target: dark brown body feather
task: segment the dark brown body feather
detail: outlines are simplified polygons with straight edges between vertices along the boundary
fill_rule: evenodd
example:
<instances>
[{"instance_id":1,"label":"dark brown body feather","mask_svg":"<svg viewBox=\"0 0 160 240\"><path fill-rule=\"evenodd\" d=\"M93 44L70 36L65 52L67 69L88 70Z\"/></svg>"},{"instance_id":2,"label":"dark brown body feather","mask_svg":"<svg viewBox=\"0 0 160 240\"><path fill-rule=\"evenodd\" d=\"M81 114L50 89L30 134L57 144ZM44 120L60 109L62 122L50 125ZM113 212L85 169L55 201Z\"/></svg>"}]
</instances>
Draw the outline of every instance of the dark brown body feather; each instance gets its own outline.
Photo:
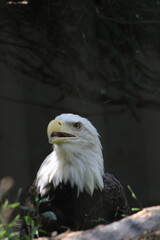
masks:
<instances>
[{"instance_id":1,"label":"dark brown body feather","mask_svg":"<svg viewBox=\"0 0 160 240\"><path fill-rule=\"evenodd\" d=\"M49 190L47 194L43 198L47 196L49 200L39 203L39 214L49 211L51 211L55 213L57 217L57 221L56 221L42 217L39 219L42 225L42 228L46 230L49 234L50 232L55 231L61 232L65 230L64 226L74 230L78 230L91 228L101 223L108 223L113 221L122 217L123 214L129 214L129 209L128 204L124 190L122 186L118 180L111 174L107 173L104 178L104 186L105 186L103 191L95 190L93 196L91 196L86 192L81 193L77 197L77 188L75 187L72 188L69 183L67 184L60 184L55 190L52 184L49 185ZM26 206L32 207L36 206L35 197L38 193L34 183L29 190L25 203Z\"/></svg>"}]
</instances>

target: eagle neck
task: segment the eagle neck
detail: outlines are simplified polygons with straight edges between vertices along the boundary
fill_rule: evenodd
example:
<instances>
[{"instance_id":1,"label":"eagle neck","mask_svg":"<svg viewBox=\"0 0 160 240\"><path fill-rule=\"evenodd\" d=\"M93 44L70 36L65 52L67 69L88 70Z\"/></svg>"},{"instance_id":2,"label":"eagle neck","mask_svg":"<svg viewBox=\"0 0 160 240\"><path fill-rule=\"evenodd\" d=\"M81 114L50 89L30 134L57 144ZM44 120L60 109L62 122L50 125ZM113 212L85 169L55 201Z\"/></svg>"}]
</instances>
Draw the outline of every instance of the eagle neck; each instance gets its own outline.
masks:
<instances>
[{"instance_id":1,"label":"eagle neck","mask_svg":"<svg viewBox=\"0 0 160 240\"><path fill-rule=\"evenodd\" d=\"M60 183L66 184L70 183L71 187L76 187L78 197L81 192L86 191L91 197L95 189L103 190L104 186L103 178L104 174L103 158L102 154L101 145L91 146L86 148L78 145L68 144L55 144L53 151L50 155L48 155L42 164L37 174L36 181L36 185L42 195L44 195L48 192L48 188L49 184L53 184L54 188L58 187Z\"/></svg>"},{"instance_id":2,"label":"eagle neck","mask_svg":"<svg viewBox=\"0 0 160 240\"><path fill-rule=\"evenodd\" d=\"M58 166L57 165L57 170L54 174L52 180L55 187L61 182L65 183L65 184L69 182L71 186L72 187L76 186L78 191L78 195L85 190L88 194L92 195L95 189L97 189L102 190L104 186L103 183L104 168L103 163L103 159L102 152L100 147L93 147L85 149L84 148L82 152L82 148L77 146L70 146L58 144L55 144L54 149L54 154L55 162L57 162ZM76 152L75 150L76 147Z\"/></svg>"}]
</instances>

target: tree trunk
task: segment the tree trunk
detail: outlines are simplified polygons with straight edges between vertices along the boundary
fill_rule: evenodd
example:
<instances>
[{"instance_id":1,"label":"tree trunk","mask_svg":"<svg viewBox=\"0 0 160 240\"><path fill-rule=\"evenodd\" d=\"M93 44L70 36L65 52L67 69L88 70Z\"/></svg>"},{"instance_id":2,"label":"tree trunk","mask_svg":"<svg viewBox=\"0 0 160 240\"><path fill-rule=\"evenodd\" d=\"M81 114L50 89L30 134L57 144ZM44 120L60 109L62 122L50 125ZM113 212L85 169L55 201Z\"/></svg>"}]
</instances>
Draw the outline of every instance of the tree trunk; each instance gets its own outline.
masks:
<instances>
[{"instance_id":1,"label":"tree trunk","mask_svg":"<svg viewBox=\"0 0 160 240\"><path fill-rule=\"evenodd\" d=\"M160 239L160 206L156 206L152 207L146 208L139 212L125 218L121 220L108 225L102 226L104 225L100 225L93 229L85 231L71 232L66 232L55 237L54 235L51 239L60 240L92 240L90 239L99 240L105 240L109 239L120 240L143 240L147 239L152 240ZM47 238L39 238L43 240Z\"/></svg>"}]
</instances>

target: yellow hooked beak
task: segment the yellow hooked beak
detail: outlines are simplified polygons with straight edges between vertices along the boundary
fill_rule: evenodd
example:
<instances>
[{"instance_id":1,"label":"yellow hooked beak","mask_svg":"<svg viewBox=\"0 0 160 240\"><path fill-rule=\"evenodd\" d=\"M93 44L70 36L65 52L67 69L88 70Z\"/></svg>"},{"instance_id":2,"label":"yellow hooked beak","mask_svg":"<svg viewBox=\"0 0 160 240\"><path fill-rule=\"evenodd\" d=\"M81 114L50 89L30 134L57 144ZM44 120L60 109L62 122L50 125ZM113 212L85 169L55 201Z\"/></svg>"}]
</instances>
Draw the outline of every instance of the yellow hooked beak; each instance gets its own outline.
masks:
<instances>
[{"instance_id":1,"label":"yellow hooked beak","mask_svg":"<svg viewBox=\"0 0 160 240\"><path fill-rule=\"evenodd\" d=\"M71 130L67 124L65 124L62 120L58 119L54 119L56 120L52 120L48 125L47 130L48 139L50 144L58 143L69 142L69 140L74 139L79 137L75 135L70 132Z\"/></svg>"}]
</instances>

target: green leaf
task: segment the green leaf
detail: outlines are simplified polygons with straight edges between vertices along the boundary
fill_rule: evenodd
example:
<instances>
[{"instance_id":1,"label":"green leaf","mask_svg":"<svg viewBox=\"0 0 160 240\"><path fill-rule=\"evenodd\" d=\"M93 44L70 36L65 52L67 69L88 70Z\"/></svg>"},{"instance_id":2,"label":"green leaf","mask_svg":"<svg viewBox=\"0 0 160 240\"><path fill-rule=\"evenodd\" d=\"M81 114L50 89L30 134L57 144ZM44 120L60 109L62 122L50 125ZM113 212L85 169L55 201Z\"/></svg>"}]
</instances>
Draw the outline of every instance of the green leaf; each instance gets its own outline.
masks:
<instances>
[{"instance_id":1,"label":"green leaf","mask_svg":"<svg viewBox=\"0 0 160 240\"><path fill-rule=\"evenodd\" d=\"M44 198L40 200L39 199L39 203L43 203L48 201L49 199L49 197L46 197Z\"/></svg>"},{"instance_id":2,"label":"green leaf","mask_svg":"<svg viewBox=\"0 0 160 240\"><path fill-rule=\"evenodd\" d=\"M99 223L101 222L105 223L107 221L103 218L100 218L96 219L94 221L94 219L91 221Z\"/></svg>"},{"instance_id":3,"label":"green leaf","mask_svg":"<svg viewBox=\"0 0 160 240\"><path fill-rule=\"evenodd\" d=\"M47 234L47 231L43 230L44 229L39 229L39 232L42 233Z\"/></svg>"},{"instance_id":4,"label":"green leaf","mask_svg":"<svg viewBox=\"0 0 160 240\"><path fill-rule=\"evenodd\" d=\"M31 234L33 239L35 236L38 237L38 232L39 226L35 226L32 230L32 233Z\"/></svg>"},{"instance_id":5,"label":"green leaf","mask_svg":"<svg viewBox=\"0 0 160 240\"><path fill-rule=\"evenodd\" d=\"M7 206L11 208L15 208L21 205L20 204L19 202L14 202L16 203L10 204Z\"/></svg>"},{"instance_id":6,"label":"green leaf","mask_svg":"<svg viewBox=\"0 0 160 240\"><path fill-rule=\"evenodd\" d=\"M41 214L44 218L45 217L48 218L52 220L55 220L56 222L57 218L56 216L52 211L48 211Z\"/></svg>"},{"instance_id":7,"label":"green leaf","mask_svg":"<svg viewBox=\"0 0 160 240\"><path fill-rule=\"evenodd\" d=\"M35 212L36 210L36 209L31 207L25 206L20 206L21 209L24 210L32 212Z\"/></svg>"},{"instance_id":8,"label":"green leaf","mask_svg":"<svg viewBox=\"0 0 160 240\"><path fill-rule=\"evenodd\" d=\"M62 224L61 229L66 230L70 229L71 228L67 226L63 226Z\"/></svg>"},{"instance_id":9,"label":"green leaf","mask_svg":"<svg viewBox=\"0 0 160 240\"><path fill-rule=\"evenodd\" d=\"M15 235L17 234L13 232L9 234L10 239L9 237L9 239L15 240L19 240L19 236L17 235Z\"/></svg>"},{"instance_id":10,"label":"green leaf","mask_svg":"<svg viewBox=\"0 0 160 240\"><path fill-rule=\"evenodd\" d=\"M35 201L38 206L39 204L40 199L39 196L36 195L35 197Z\"/></svg>"},{"instance_id":11,"label":"green leaf","mask_svg":"<svg viewBox=\"0 0 160 240\"><path fill-rule=\"evenodd\" d=\"M6 230L1 230L0 233L0 238L5 236L6 232Z\"/></svg>"},{"instance_id":12,"label":"green leaf","mask_svg":"<svg viewBox=\"0 0 160 240\"><path fill-rule=\"evenodd\" d=\"M138 208L131 208L131 211L134 211L132 212L136 211L140 211L142 209Z\"/></svg>"},{"instance_id":13,"label":"green leaf","mask_svg":"<svg viewBox=\"0 0 160 240\"><path fill-rule=\"evenodd\" d=\"M9 229L11 226L12 228L15 223L20 217L20 215L17 215L8 225Z\"/></svg>"},{"instance_id":14,"label":"green leaf","mask_svg":"<svg viewBox=\"0 0 160 240\"><path fill-rule=\"evenodd\" d=\"M9 201L7 200L3 203L2 208L3 209L9 208L8 207L9 205Z\"/></svg>"},{"instance_id":15,"label":"green leaf","mask_svg":"<svg viewBox=\"0 0 160 240\"><path fill-rule=\"evenodd\" d=\"M28 226L34 227L35 224L34 223L33 219L29 216L24 216L25 221Z\"/></svg>"},{"instance_id":16,"label":"green leaf","mask_svg":"<svg viewBox=\"0 0 160 240\"><path fill-rule=\"evenodd\" d=\"M22 194L22 189L21 187L18 191L16 198L15 202L16 201L17 202L20 198Z\"/></svg>"},{"instance_id":17,"label":"green leaf","mask_svg":"<svg viewBox=\"0 0 160 240\"><path fill-rule=\"evenodd\" d=\"M137 199L137 197L130 186L129 184L128 186L127 186L132 196L136 201Z\"/></svg>"}]
</instances>

